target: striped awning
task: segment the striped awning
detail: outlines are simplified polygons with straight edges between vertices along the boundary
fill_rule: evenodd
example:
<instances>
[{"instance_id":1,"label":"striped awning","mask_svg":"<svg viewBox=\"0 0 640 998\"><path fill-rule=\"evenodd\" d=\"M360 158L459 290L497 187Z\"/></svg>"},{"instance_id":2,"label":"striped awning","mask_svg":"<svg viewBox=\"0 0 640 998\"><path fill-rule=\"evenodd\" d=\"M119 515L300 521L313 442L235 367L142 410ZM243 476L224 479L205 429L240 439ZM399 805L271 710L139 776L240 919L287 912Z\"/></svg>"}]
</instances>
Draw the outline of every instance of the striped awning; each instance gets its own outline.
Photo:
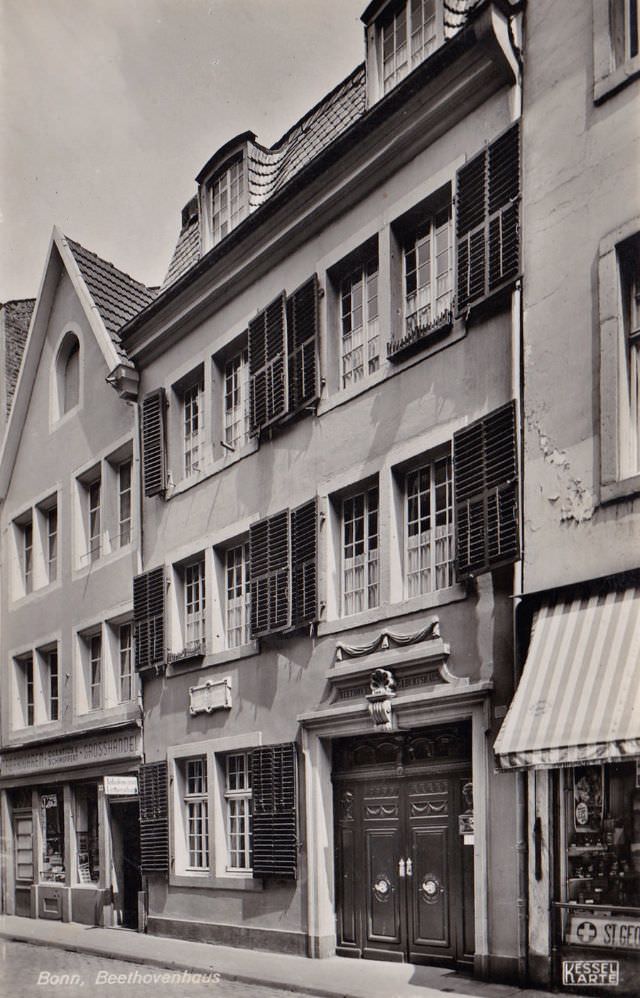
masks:
<instances>
[{"instance_id":1,"label":"striped awning","mask_svg":"<svg viewBox=\"0 0 640 998\"><path fill-rule=\"evenodd\" d=\"M613 761L640 755L640 586L621 591L544 605L534 615L529 651L522 677L495 744L495 750L502 768L547 768L593 762Z\"/></svg>"}]
</instances>

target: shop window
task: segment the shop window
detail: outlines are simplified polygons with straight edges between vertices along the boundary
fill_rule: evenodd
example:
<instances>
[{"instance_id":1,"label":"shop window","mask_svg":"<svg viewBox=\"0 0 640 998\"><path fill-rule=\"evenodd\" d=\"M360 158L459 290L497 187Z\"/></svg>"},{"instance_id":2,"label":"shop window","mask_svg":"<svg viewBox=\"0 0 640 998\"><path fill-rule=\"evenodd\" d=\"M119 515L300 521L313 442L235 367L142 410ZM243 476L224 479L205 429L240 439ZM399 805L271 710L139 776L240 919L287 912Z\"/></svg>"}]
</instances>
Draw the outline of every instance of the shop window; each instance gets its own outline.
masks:
<instances>
[{"instance_id":1,"label":"shop window","mask_svg":"<svg viewBox=\"0 0 640 998\"><path fill-rule=\"evenodd\" d=\"M131 623L126 623L119 626L119 647L118 651L119 661L119 698L120 702L125 702L131 700L133 696L133 631Z\"/></svg>"},{"instance_id":2,"label":"shop window","mask_svg":"<svg viewBox=\"0 0 640 998\"><path fill-rule=\"evenodd\" d=\"M408 472L405 479L405 594L407 598L444 589L454 584L454 541L452 475L451 456L447 455Z\"/></svg>"},{"instance_id":3,"label":"shop window","mask_svg":"<svg viewBox=\"0 0 640 998\"><path fill-rule=\"evenodd\" d=\"M77 868L76 872L77 882L81 884L98 883L100 876L98 801L97 784L88 784L76 786L75 791L75 821L77 860Z\"/></svg>"},{"instance_id":4,"label":"shop window","mask_svg":"<svg viewBox=\"0 0 640 998\"><path fill-rule=\"evenodd\" d=\"M564 943L584 947L626 947L625 932L631 919L640 915L640 894L640 771L636 761L628 763L583 766L560 770L561 800L561 868L563 872L562 922ZM587 932L584 927L585 916L589 919Z\"/></svg>"},{"instance_id":5,"label":"shop window","mask_svg":"<svg viewBox=\"0 0 640 998\"><path fill-rule=\"evenodd\" d=\"M249 388L249 370L248 349L246 346L236 354L224 365L224 441L225 447L233 451L239 451L249 440L250 421Z\"/></svg>"},{"instance_id":6,"label":"shop window","mask_svg":"<svg viewBox=\"0 0 640 998\"><path fill-rule=\"evenodd\" d=\"M348 616L379 605L379 572L378 517L379 493L377 486L342 499L342 616Z\"/></svg>"},{"instance_id":7,"label":"shop window","mask_svg":"<svg viewBox=\"0 0 640 998\"><path fill-rule=\"evenodd\" d=\"M251 607L250 584L250 550L248 541L227 549L224 555L225 561L226 603L225 624L226 644L228 648L234 648L246 644L250 641L250 613Z\"/></svg>"},{"instance_id":8,"label":"shop window","mask_svg":"<svg viewBox=\"0 0 640 998\"><path fill-rule=\"evenodd\" d=\"M119 546L123 547L131 542L131 533L132 503L132 463L130 459L121 463L118 467L118 528Z\"/></svg>"},{"instance_id":9,"label":"shop window","mask_svg":"<svg viewBox=\"0 0 640 998\"><path fill-rule=\"evenodd\" d=\"M186 866L188 870L207 870L209 866L208 796L207 763L205 758L184 759L180 764L183 786L183 800L187 862Z\"/></svg>"},{"instance_id":10,"label":"shop window","mask_svg":"<svg viewBox=\"0 0 640 998\"><path fill-rule=\"evenodd\" d=\"M225 756L225 793L227 852L227 870L231 872L247 871L252 869L252 801L250 753L234 753Z\"/></svg>"},{"instance_id":11,"label":"shop window","mask_svg":"<svg viewBox=\"0 0 640 998\"><path fill-rule=\"evenodd\" d=\"M40 873L40 879L48 882L65 883L64 846L64 817L63 792L61 787L43 790L40 794L40 808L42 835L42 861Z\"/></svg>"}]
</instances>

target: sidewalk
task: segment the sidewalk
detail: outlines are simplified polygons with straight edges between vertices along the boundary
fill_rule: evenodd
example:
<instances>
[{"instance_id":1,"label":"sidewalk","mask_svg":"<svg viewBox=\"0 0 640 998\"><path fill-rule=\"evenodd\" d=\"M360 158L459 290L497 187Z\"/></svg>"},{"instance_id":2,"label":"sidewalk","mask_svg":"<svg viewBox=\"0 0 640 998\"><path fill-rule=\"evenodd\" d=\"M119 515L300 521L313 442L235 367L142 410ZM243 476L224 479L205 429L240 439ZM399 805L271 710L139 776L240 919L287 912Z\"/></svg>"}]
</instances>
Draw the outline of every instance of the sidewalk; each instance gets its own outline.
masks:
<instances>
[{"instance_id":1,"label":"sidewalk","mask_svg":"<svg viewBox=\"0 0 640 998\"><path fill-rule=\"evenodd\" d=\"M485 983L446 969L373 961L354 960L336 957L320 960L171 939L122 930L1 915L0 920L0 938L8 939L176 970L188 970L194 972L216 972L226 979L287 990L294 990L328 998L442 998L443 992L469 998L541 998L551 992L521 989L513 986Z\"/></svg>"}]
</instances>

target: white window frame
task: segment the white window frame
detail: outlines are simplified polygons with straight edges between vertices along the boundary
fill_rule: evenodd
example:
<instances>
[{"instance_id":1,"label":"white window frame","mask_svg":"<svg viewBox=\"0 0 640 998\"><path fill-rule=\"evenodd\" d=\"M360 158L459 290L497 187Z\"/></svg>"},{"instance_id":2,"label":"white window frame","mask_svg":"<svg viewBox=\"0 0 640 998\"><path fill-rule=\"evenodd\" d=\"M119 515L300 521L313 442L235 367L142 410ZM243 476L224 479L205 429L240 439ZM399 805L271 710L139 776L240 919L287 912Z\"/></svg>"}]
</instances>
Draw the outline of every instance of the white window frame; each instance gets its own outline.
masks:
<instances>
[{"instance_id":1,"label":"white window frame","mask_svg":"<svg viewBox=\"0 0 640 998\"><path fill-rule=\"evenodd\" d=\"M341 617L347 617L380 606L380 550L379 519L380 503L379 488L377 483L351 493L341 501ZM362 585L356 585L358 574L362 576ZM358 531L358 521L362 521L362 530ZM371 528L375 513L375 531ZM362 513L357 511L361 499ZM362 551L356 553L360 546Z\"/></svg>"},{"instance_id":2,"label":"white window frame","mask_svg":"<svg viewBox=\"0 0 640 998\"><path fill-rule=\"evenodd\" d=\"M46 667L47 697L47 713L49 721L56 721L60 720L60 675L58 650L57 647L44 652ZM53 669L52 664L55 659L55 670ZM55 696L54 693L54 675L55 677ZM55 705L55 717L54 714L54 703Z\"/></svg>"},{"instance_id":3,"label":"white window frame","mask_svg":"<svg viewBox=\"0 0 640 998\"><path fill-rule=\"evenodd\" d=\"M14 656L14 672L17 690L18 715L16 728L31 728L37 723L36 708L36 665L33 650L19 655Z\"/></svg>"},{"instance_id":4,"label":"white window frame","mask_svg":"<svg viewBox=\"0 0 640 998\"><path fill-rule=\"evenodd\" d=\"M102 631L98 630L84 636L83 639L86 643L87 671L87 690L88 712L102 710L104 706L104 685L105 681L104 668L104 654L105 650ZM97 654L94 652L97 647Z\"/></svg>"},{"instance_id":5,"label":"white window frame","mask_svg":"<svg viewBox=\"0 0 640 998\"><path fill-rule=\"evenodd\" d=\"M235 353L224 365L223 419L225 448L235 451L240 450L249 440L250 423L248 346L244 346L241 350Z\"/></svg>"},{"instance_id":6,"label":"white window frame","mask_svg":"<svg viewBox=\"0 0 640 998\"><path fill-rule=\"evenodd\" d=\"M57 580L58 572L58 511L57 502L44 511L45 522L46 526L46 555L47 577L49 583L53 583ZM52 529L52 521L55 517L54 529Z\"/></svg>"},{"instance_id":7,"label":"white window frame","mask_svg":"<svg viewBox=\"0 0 640 998\"><path fill-rule=\"evenodd\" d=\"M187 562L182 566L183 586L183 604L184 650L198 650L204 647L206 643L206 565L204 553L197 558Z\"/></svg>"},{"instance_id":8,"label":"white window frame","mask_svg":"<svg viewBox=\"0 0 640 998\"><path fill-rule=\"evenodd\" d=\"M250 551L248 539L226 548L224 552L225 594L225 642L227 650L250 643Z\"/></svg>"},{"instance_id":9,"label":"white window frame","mask_svg":"<svg viewBox=\"0 0 640 998\"><path fill-rule=\"evenodd\" d=\"M224 788L227 861L226 870L232 873L250 873L252 869L252 824L253 820L250 752L233 752L224 755Z\"/></svg>"},{"instance_id":10,"label":"white window frame","mask_svg":"<svg viewBox=\"0 0 640 998\"><path fill-rule=\"evenodd\" d=\"M118 546L123 547L131 543L132 521L132 503L133 499L132 490L132 479L133 465L132 458L128 458L118 464L117 469L118 504ZM128 481L123 481L125 468L128 470Z\"/></svg>"},{"instance_id":11,"label":"white window frame","mask_svg":"<svg viewBox=\"0 0 640 998\"><path fill-rule=\"evenodd\" d=\"M25 596L33 592L33 573L34 545L33 516L32 513L20 526L20 532L22 563L22 578Z\"/></svg>"},{"instance_id":12,"label":"white window frame","mask_svg":"<svg viewBox=\"0 0 640 998\"><path fill-rule=\"evenodd\" d=\"M184 389L182 395L183 445L183 469L185 477L192 475L199 469L203 436L204 412L204 386L200 379Z\"/></svg>"},{"instance_id":13,"label":"white window frame","mask_svg":"<svg viewBox=\"0 0 640 998\"><path fill-rule=\"evenodd\" d=\"M452 460L450 452L422 462L406 472L404 480L404 595L408 599L449 588L455 584L455 549ZM437 473L443 469L445 474L444 482L437 483ZM444 523L434 522L444 516Z\"/></svg>"},{"instance_id":14,"label":"white window frame","mask_svg":"<svg viewBox=\"0 0 640 998\"><path fill-rule=\"evenodd\" d=\"M427 217L404 242L402 257L403 263L403 298L404 332L408 334L419 328L427 328L445 317L451 308L452 300L452 260L453 256L451 206L447 206ZM443 258L446 259L446 269L439 271ZM408 290L410 284L415 283L415 290Z\"/></svg>"},{"instance_id":15,"label":"white window frame","mask_svg":"<svg viewBox=\"0 0 640 998\"><path fill-rule=\"evenodd\" d=\"M405 0L392 8L393 14L384 13L379 22L378 32L379 38L380 83L382 93L386 94L440 46L444 41L444 26L442 0ZM425 25L433 21L433 31L426 36ZM433 8L432 16L425 18L425 10ZM421 14L419 22L414 13L419 7ZM404 42L398 41L404 34Z\"/></svg>"},{"instance_id":16,"label":"white window frame","mask_svg":"<svg viewBox=\"0 0 640 998\"><path fill-rule=\"evenodd\" d=\"M379 272L378 256L376 252L365 262L354 266L343 278L340 284L339 302L340 306L340 336L341 388L345 388L362 380L377 371L380 366Z\"/></svg>"},{"instance_id":17,"label":"white window frame","mask_svg":"<svg viewBox=\"0 0 640 998\"><path fill-rule=\"evenodd\" d=\"M596 103L603 101L634 80L640 75L640 50L634 51L640 41L640 0L593 0L593 55L594 75L593 98ZM615 41L612 34L613 28L612 3L624 4L623 57L617 59ZM637 26L636 46L632 46L631 15L631 7L633 3L637 12L636 22Z\"/></svg>"},{"instance_id":18,"label":"white window frame","mask_svg":"<svg viewBox=\"0 0 640 998\"><path fill-rule=\"evenodd\" d=\"M207 756L194 756L180 760L182 788L182 801L186 858L185 870L189 872L202 873L210 870L209 823L209 797Z\"/></svg>"},{"instance_id":19,"label":"white window frame","mask_svg":"<svg viewBox=\"0 0 640 998\"><path fill-rule=\"evenodd\" d=\"M212 246L216 245L224 238L243 220L247 213L247 197L244 158L238 158L232 162L212 179L210 183L210 199Z\"/></svg>"},{"instance_id":20,"label":"white window frame","mask_svg":"<svg viewBox=\"0 0 640 998\"><path fill-rule=\"evenodd\" d=\"M133 657L134 653L133 632L133 625L131 620L118 625L118 699L120 703L128 702L134 699L134 666Z\"/></svg>"},{"instance_id":21,"label":"white window frame","mask_svg":"<svg viewBox=\"0 0 640 998\"><path fill-rule=\"evenodd\" d=\"M85 483L87 510L87 530L88 544L87 555L90 562L99 560L102 554L102 477L100 468L97 476ZM96 502L96 489L97 491L97 505Z\"/></svg>"}]
</instances>

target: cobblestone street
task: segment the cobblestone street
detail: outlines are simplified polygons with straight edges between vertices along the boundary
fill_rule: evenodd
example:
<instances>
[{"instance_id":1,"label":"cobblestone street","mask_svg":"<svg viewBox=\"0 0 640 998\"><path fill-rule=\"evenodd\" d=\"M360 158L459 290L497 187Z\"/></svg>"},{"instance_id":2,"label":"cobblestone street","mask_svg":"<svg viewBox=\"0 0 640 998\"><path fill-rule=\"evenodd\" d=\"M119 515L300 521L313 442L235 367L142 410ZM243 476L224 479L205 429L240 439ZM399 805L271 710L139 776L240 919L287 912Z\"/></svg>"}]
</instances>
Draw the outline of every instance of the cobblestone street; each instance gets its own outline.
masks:
<instances>
[{"instance_id":1,"label":"cobblestone street","mask_svg":"<svg viewBox=\"0 0 640 998\"><path fill-rule=\"evenodd\" d=\"M97 994L105 998L203 998L207 994L213 998L282 998L284 991L242 983L217 979L216 975L194 971L190 981L188 972L166 970L156 966L147 966L52 948L0 940L0 997L5 998L42 998L54 994L61 998L86 998L90 994ZM292 998L300 998L300 992L285 992Z\"/></svg>"}]
</instances>

